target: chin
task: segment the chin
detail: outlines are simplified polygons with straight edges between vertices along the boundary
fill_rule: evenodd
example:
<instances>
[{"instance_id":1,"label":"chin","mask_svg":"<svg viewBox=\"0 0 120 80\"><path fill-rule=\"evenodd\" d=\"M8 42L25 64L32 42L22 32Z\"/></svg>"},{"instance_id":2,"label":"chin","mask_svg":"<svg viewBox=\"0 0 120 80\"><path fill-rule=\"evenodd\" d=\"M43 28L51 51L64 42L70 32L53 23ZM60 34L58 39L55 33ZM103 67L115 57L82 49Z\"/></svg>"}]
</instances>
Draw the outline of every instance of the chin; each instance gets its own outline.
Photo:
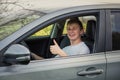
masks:
<instances>
[{"instance_id":1,"label":"chin","mask_svg":"<svg viewBox=\"0 0 120 80\"><path fill-rule=\"evenodd\" d=\"M70 38L71 41L75 41L77 39L75 38Z\"/></svg>"}]
</instances>

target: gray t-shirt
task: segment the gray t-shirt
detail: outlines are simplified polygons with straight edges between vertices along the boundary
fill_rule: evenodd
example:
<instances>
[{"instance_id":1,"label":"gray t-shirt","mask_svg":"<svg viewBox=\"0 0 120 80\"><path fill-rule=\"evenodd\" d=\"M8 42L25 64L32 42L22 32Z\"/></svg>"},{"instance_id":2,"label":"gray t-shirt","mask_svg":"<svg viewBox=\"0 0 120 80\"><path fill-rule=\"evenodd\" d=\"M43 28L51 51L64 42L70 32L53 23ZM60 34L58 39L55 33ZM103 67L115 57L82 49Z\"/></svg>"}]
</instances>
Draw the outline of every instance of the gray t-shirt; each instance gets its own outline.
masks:
<instances>
[{"instance_id":1,"label":"gray t-shirt","mask_svg":"<svg viewBox=\"0 0 120 80\"><path fill-rule=\"evenodd\" d=\"M63 48L63 50L66 54L71 55L84 54L89 54L90 52L89 48L88 48L84 42L80 42L79 44L75 45L65 46L67 47Z\"/></svg>"}]
</instances>

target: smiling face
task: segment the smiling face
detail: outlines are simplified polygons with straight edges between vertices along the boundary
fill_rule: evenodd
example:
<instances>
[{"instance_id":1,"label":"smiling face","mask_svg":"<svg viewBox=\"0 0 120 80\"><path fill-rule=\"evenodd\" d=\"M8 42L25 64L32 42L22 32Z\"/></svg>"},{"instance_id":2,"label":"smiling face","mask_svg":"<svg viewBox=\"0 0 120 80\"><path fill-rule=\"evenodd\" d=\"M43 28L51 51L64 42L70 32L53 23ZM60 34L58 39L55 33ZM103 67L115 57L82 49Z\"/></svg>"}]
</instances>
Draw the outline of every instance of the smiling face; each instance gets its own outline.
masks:
<instances>
[{"instance_id":1,"label":"smiling face","mask_svg":"<svg viewBox=\"0 0 120 80\"><path fill-rule=\"evenodd\" d=\"M67 35L70 40L71 41L80 40L82 38L80 37L83 33L83 29L80 29L80 25L77 23L70 23L72 24L68 24L67 27Z\"/></svg>"}]
</instances>

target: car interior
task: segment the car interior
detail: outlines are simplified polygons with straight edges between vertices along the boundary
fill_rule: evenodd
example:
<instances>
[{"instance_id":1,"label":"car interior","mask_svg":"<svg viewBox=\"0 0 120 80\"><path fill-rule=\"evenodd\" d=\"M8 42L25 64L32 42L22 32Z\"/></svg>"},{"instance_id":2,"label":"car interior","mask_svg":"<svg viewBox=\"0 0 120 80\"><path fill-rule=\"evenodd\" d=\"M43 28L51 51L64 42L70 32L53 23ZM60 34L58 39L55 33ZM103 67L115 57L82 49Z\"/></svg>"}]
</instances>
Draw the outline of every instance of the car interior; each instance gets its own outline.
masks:
<instances>
[{"instance_id":1,"label":"car interior","mask_svg":"<svg viewBox=\"0 0 120 80\"><path fill-rule=\"evenodd\" d=\"M54 23L53 25L52 23L52 26L50 34L46 36L42 36L34 37L31 38L31 36L26 39L23 42L22 40L22 44L28 48L29 48L29 50L33 53L37 54L37 55L42 57L45 58L52 58L56 56L56 55L51 54L50 49L50 45L53 45L53 39L55 39L59 45L61 47L59 48L64 48L66 46L70 45L70 42L66 34L65 28L66 26L66 24L69 19L70 18L64 20L60 20L60 21ZM81 36L82 38L82 39L88 47L90 49L90 53L93 53L94 47L95 37L96 21L96 17L93 15L88 16L76 17L82 22L84 29L85 27L84 32L85 33ZM34 60L33 58L32 60Z\"/></svg>"}]
</instances>

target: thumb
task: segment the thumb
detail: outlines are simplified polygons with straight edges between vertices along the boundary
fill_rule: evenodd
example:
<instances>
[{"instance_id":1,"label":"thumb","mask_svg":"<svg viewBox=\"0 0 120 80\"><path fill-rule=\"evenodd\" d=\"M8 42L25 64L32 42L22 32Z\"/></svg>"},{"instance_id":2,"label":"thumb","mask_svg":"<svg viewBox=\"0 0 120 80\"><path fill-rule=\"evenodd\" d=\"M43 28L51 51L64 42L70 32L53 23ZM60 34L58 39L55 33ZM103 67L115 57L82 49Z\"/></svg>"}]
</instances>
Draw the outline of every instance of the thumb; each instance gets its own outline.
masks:
<instances>
[{"instance_id":1,"label":"thumb","mask_svg":"<svg viewBox=\"0 0 120 80\"><path fill-rule=\"evenodd\" d=\"M58 44L54 38L53 40L54 44L58 46Z\"/></svg>"}]
</instances>

